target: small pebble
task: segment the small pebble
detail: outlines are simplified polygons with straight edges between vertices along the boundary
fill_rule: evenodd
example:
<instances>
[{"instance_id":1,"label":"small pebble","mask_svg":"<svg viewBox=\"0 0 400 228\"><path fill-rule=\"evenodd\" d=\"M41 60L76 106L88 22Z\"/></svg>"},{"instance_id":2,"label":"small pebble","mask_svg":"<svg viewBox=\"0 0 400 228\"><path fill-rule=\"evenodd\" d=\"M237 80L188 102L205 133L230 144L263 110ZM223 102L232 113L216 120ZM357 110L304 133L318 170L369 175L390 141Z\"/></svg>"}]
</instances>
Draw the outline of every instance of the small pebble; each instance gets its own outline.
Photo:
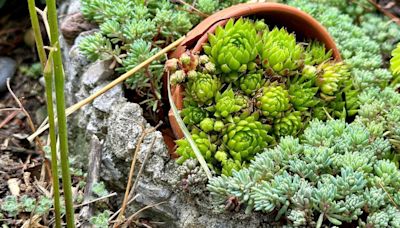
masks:
<instances>
[{"instance_id":1,"label":"small pebble","mask_svg":"<svg viewBox=\"0 0 400 228\"><path fill-rule=\"evenodd\" d=\"M9 78L11 79L14 75L16 71L16 61L8 57L1 57L0 55L0 92L3 92L7 90L7 78Z\"/></svg>"}]
</instances>

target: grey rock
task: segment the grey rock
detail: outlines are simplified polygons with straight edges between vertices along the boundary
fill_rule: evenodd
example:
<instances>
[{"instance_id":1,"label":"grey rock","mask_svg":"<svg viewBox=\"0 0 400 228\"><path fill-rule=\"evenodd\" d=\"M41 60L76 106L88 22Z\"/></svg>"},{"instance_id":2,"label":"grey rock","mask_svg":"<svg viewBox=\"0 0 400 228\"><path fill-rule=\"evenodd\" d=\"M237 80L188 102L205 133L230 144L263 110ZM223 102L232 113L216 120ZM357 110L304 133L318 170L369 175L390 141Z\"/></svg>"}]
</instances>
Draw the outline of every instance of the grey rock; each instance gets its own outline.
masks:
<instances>
[{"instance_id":1,"label":"grey rock","mask_svg":"<svg viewBox=\"0 0 400 228\"><path fill-rule=\"evenodd\" d=\"M107 133L105 139L105 145L103 153L102 163L104 168L101 169L101 176L104 181L118 191L124 191L133 154L138 145L138 141L143 132L151 128L146 122L142 115L144 113L138 104L131 103L122 99L111 106L109 117L107 120ZM153 153L165 153L167 150L160 132L155 131L146 135L146 136L140 145L138 157L139 157L139 162L143 162L144 158L144 154L149 152L153 139L156 140L151 151ZM158 167L163 167L165 160L161 159L154 160L151 156L147 164L153 163L156 175L160 176L160 171L157 171ZM158 187L146 185L149 189L153 189L151 198L155 197L156 194L158 198L167 198L170 194L168 189L160 192L154 192L153 190Z\"/></svg>"},{"instance_id":2,"label":"grey rock","mask_svg":"<svg viewBox=\"0 0 400 228\"><path fill-rule=\"evenodd\" d=\"M66 101L69 106L75 103L80 100L76 95L83 86L81 82L81 77L84 72L89 66L90 62L79 50L79 42L85 34L91 34L90 32L86 32L79 35L76 39L74 45L70 46L61 36L60 43L63 55L63 59L65 74L66 75L65 82L65 92L70 96L66 96Z\"/></svg>"},{"instance_id":3,"label":"grey rock","mask_svg":"<svg viewBox=\"0 0 400 228\"><path fill-rule=\"evenodd\" d=\"M110 67L110 66L112 62L111 60L106 60L102 61L97 61L89 66L89 68L84 72L82 76L82 80L83 84L87 86L89 88L94 88L95 85L102 81L107 80L114 74L114 72Z\"/></svg>"},{"instance_id":4,"label":"grey rock","mask_svg":"<svg viewBox=\"0 0 400 228\"><path fill-rule=\"evenodd\" d=\"M60 29L62 34L68 43L73 43L76 37L81 33L85 31L87 31L97 27L95 24L88 22L80 12L70 14L65 17L60 26Z\"/></svg>"},{"instance_id":5,"label":"grey rock","mask_svg":"<svg viewBox=\"0 0 400 228\"><path fill-rule=\"evenodd\" d=\"M124 103L117 104L112 107L110 118L108 119L109 125L108 132L106 140L106 146L116 157L120 159L124 159L128 161L131 157L132 152L136 147L137 142L139 138L145 129L146 122L142 115L142 110L138 104L126 102Z\"/></svg>"},{"instance_id":6,"label":"grey rock","mask_svg":"<svg viewBox=\"0 0 400 228\"><path fill-rule=\"evenodd\" d=\"M35 112L35 119L36 123L42 123L46 118L48 114L47 113L47 108L46 106L42 106L38 108Z\"/></svg>"},{"instance_id":7,"label":"grey rock","mask_svg":"<svg viewBox=\"0 0 400 228\"><path fill-rule=\"evenodd\" d=\"M44 88L45 86L45 80L43 76L42 75L39 79L40 86L41 84Z\"/></svg>"},{"instance_id":8,"label":"grey rock","mask_svg":"<svg viewBox=\"0 0 400 228\"><path fill-rule=\"evenodd\" d=\"M110 111L112 105L123 96L123 91L122 84L119 84L109 90L95 99L94 98L93 105L96 109L101 111L107 113ZM104 82L91 91L93 93L108 85L109 82Z\"/></svg>"},{"instance_id":9,"label":"grey rock","mask_svg":"<svg viewBox=\"0 0 400 228\"><path fill-rule=\"evenodd\" d=\"M0 57L0 92L3 92L7 90L7 78L9 78L11 79L14 75L16 71L16 61L8 57Z\"/></svg>"},{"instance_id":10,"label":"grey rock","mask_svg":"<svg viewBox=\"0 0 400 228\"><path fill-rule=\"evenodd\" d=\"M79 12L80 12L81 5L80 0L71 0L68 6L67 13L68 14L73 14Z\"/></svg>"}]
</instances>

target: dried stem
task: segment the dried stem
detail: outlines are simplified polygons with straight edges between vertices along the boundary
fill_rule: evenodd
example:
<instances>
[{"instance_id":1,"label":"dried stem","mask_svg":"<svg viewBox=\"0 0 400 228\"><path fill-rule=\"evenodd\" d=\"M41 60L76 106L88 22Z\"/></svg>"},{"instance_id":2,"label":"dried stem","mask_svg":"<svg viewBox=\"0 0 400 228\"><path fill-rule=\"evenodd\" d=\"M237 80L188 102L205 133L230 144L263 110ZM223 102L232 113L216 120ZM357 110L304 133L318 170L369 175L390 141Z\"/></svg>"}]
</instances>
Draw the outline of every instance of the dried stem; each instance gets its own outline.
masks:
<instances>
[{"instance_id":1,"label":"dried stem","mask_svg":"<svg viewBox=\"0 0 400 228\"><path fill-rule=\"evenodd\" d=\"M209 15L202 12L190 4L185 2L186 1L180 0L171 0L169 1L179 3L181 4L188 7L190 10L194 12L200 16L204 18L207 18Z\"/></svg>"},{"instance_id":2,"label":"dried stem","mask_svg":"<svg viewBox=\"0 0 400 228\"><path fill-rule=\"evenodd\" d=\"M143 211L148 209L152 207L155 207L162 204L166 203L166 201L162 201L164 202L161 202L153 204L148 205L139 210L133 214L126 220L125 224L130 224L133 219Z\"/></svg>"},{"instance_id":3,"label":"dried stem","mask_svg":"<svg viewBox=\"0 0 400 228\"><path fill-rule=\"evenodd\" d=\"M400 19L398 17L386 10L375 1L373 0L368 0L371 4L375 6L378 10L388 17L393 21L399 25L400 25Z\"/></svg>"},{"instance_id":4,"label":"dried stem","mask_svg":"<svg viewBox=\"0 0 400 228\"><path fill-rule=\"evenodd\" d=\"M149 130L143 130L142 134L138 140L133 156L130 169L128 181L125 192L124 198L122 203L121 210L117 219L117 221L114 225L114 227L116 227L121 224L122 219L124 215L129 197L130 190L132 185L132 181L134 173L135 166L139 150L144 139L149 133L154 132L159 125L156 126L156 127L148 129Z\"/></svg>"},{"instance_id":5,"label":"dried stem","mask_svg":"<svg viewBox=\"0 0 400 228\"><path fill-rule=\"evenodd\" d=\"M48 37L50 37L50 29L47 17L47 6L44 10L40 10L40 9L36 7L37 14L38 12L42 18L44 24L46 29L46 34L47 32Z\"/></svg>"},{"instance_id":6,"label":"dried stem","mask_svg":"<svg viewBox=\"0 0 400 228\"><path fill-rule=\"evenodd\" d=\"M140 179L140 177L144 169L145 165L154 146L156 139L156 137L154 137L146 154L142 164L140 168L134 183L131 190L128 198L131 198L133 195Z\"/></svg>"},{"instance_id":7,"label":"dried stem","mask_svg":"<svg viewBox=\"0 0 400 228\"><path fill-rule=\"evenodd\" d=\"M120 213L121 209L121 208L119 209L111 216L110 217L108 220L108 222L110 222ZM127 205L128 205L132 202L139 196L141 195L139 194L136 195L128 201Z\"/></svg>"},{"instance_id":8,"label":"dried stem","mask_svg":"<svg viewBox=\"0 0 400 228\"><path fill-rule=\"evenodd\" d=\"M27 118L28 125L30 128L32 132L35 132L36 131L36 127L35 127L31 117L29 113L26 110L21 102L12 90L10 86L10 80L8 77L7 82L7 87L10 93L14 99L17 103L20 108L20 111L24 113ZM45 156L43 148L43 145L40 139L39 138L35 138L35 142L38 148L39 148L39 152L42 157L44 162L45 162L46 171L48 172L49 176L51 176L51 173L49 164L48 160Z\"/></svg>"},{"instance_id":9,"label":"dried stem","mask_svg":"<svg viewBox=\"0 0 400 228\"><path fill-rule=\"evenodd\" d=\"M16 115L22 110L18 109L16 110L15 110L4 119L0 124L0 129L4 126L16 116Z\"/></svg>"},{"instance_id":10,"label":"dried stem","mask_svg":"<svg viewBox=\"0 0 400 228\"><path fill-rule=\"evenodd\" d=\"M181 43L187 37L183 36L163 49L159 52L154 55L127 72L123 74L113 81L93 94L77 103L66 109L66 115L68 116L78 110L82 107L91 102L96 98L111 89L115 86L121 83L130 77L141 69L170 51ZM34 133L27 138L30 142L36 137L48 129L48 124L43 124L42 122L41 126L43 126Z\"/></svg>"},{"instance_id":11,"label":"dried stem","mask_svg":"<svg viewBox=\"0 0 400 228\"><path fill-rule=\"evenodd\" d=\"M108 198L112 197L117 195L118 194L114 192L114 193L109 194L105 196L95 199L92 200L81 204L75 205L74 204L74 208L77 208L82 207L95 202Z\"/></svg>"}]
</instances>

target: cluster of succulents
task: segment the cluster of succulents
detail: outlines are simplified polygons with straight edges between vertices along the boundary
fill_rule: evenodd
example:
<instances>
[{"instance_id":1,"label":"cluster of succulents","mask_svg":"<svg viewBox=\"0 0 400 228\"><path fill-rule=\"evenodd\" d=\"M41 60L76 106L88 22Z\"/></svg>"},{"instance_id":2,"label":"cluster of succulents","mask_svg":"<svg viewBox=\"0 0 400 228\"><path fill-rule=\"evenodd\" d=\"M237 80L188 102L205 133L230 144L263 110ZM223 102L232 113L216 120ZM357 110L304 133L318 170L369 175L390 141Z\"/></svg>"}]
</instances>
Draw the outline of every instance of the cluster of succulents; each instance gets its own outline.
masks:
<instances>
[{"instance_id":1,"label":"cluster of succulents","mask_svg":"<svg viewBox=\"0 0 400 228\"><path fill-rule=\"evenodd\" d=\"M274 148L267 149L262 153L258 154L248 167L237 171L233 171L232 176L225 176L215 177L210 180L208 186L216 208L223 210L229 209L227 204L228 199L235 198L238 206L246 210L246 212L259 211L275 215L276 220L283 219L287 225L297 227L320 227L324 224L330 226L357 224L361 227L400 227L400 211L398 207L400 203L400 196L398 190L400 186L400 171L395 162L389 160L395 152L392 148L389 137L385 137L380 130L368 127L357 121L349 125L342 120L331 120L324 122L317 120L313 120L300 139L291 136L283 137L278 145Z\"/></svg>"},{"instance_id":2,"label":"cluster of succulents","mask_svg":"<svg viewBox=\"0 0 400 228\"><path fill-rule=\"evenodd\" d=\"M359 92L371 87L378 87L383 88L393 84L394 78L387 69L386 59L389 55L395 44L399 41L400 33L400 26L384 17L384 16L372 11L369 13L358 16L345 10L353 4L357 4L365 1L342 1L330 0L319 2L320 1L297 0L288 0L287 3L304 11L311 15L327 28L332 37L334 38L344 60L351 68L353 81L352 86L356 88ZM342 2L344 6L338 8L336 2Z\"/></svg>"},{"instance_id":3,"label":"cluster of succulents","mask_svg":"<svg viewBox=\"0 0 400 228\"><path fill-rule=\"evenodd\" d=\"M297 136L307 125L309 120L313 118L324 120L331 118L345 118L357 112L347 109L347 102L355 102L356 97L346 100L344 92L352 92L350 81L350 71L347 65L333 60L331 50L326 50L323 44L316 41L303 42L296 40L295 34L287 32L285 28L270 28L261 20L253 21L249 19L241 18L236 21L232 19L223 27L218 27L214 34L209 35L209 42L203 46L204 53L197 54L190 52L185 53L178 59L167 60L166 68L171 72L171 84L179 83L185 87L184 107L181 112L185 124L189 127L193 139L208 164L216 173L230 175L232 171L247 167L254 156L265 148L275 145L281 136ZM187 139L181 139L177 141L178 147L176 151L180 156L177 161L181 163L188 159L196 157Z\"/></svg>"},{"instance_id":4,"label":"cluster of succulents","mask_svg":"<svg viewBox=\"0 0 400 228\"><path fill-rule=\"evenodd\" d=\"M395 86L400 83L400 42L392 52L392 57L390 60L390 69L392 73L393 77L393 80L391 84Z\"/></svg>"},{"instance_id":5,"label":"cluster of succulents","mask_svg":"<svg viewBox=\"0 0 400 228\"><path fill-rule=\"evenodd\" d=\"M389 141L398 154L391 158L396 161L400 161L400 94L391 87L388 87L381 91L379 88L374 88L364 91L359 97L361 105L357 116L355 121L358 121L364 124L369 129L385 136Z\"/></svg>"},{"instance_id":6,"label":"cluster of succulents","mask_svg":"<svg viewBox=\"0 0 400 228\"><path fill-rule=\"evenodd\" d=\"M125 73L156 53L162 48L184 35L195 25L209 14L221 9L245 1L241 0L217 1L212 0L184 1L188 4L181 4L168 0L81 0L81 11L88 20L95 22L99 25L99 31L84 37L79 43L80 51L92 61L112 59L114 60L113 66L121 73ZM162 71L164 60L162 59L154 62L126 80L125 84L128 88L136 91L138 95L143 99L149 110L155 111L159 111L161 103Z\"/></svg>"},{"instance_id":7,"label":"cluster of succulents","mask_svg":"<svg viewBox=\"0 0 400 228\"><path fill-rule=\"evenodd\" d=\"M19 197L12 195L8 195L10 196L5 197L1 203L0 212L0 216L3 212L4 216L11 217L15 217L21 213L33 213L39 215L43 215L47 214L50 210L53 204L52 199L47 197L42 196L38 199L33 198L26 195Z\"/></svg>"},{"instance_id":8,"label":"cluster of succulents","mask_svg":"<svg viewBox=\"0 0 400 228\"><path fill-rule=\"evenodd\" d=\"M311 2L317 2L317 3L331 6L339 8L339 9L347 14L351 15L351 16L356 18L361 16L367 13L371 12L375 10L375 8L373 4L367 0L350 1L346 0L311 0Z\"/></svg>"}]
</instances>

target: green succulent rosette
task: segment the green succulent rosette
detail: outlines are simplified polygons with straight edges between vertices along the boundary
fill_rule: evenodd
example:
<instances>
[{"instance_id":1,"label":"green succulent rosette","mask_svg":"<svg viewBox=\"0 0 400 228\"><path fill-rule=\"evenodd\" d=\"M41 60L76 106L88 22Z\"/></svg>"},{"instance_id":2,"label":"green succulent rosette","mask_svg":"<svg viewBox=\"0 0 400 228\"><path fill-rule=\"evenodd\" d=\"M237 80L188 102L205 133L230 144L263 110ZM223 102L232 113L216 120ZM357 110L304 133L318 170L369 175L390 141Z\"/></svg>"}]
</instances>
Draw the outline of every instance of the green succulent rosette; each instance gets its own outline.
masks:
<instances>
[{"instance_id":1,"label":"green succulent rosette","mask_svg":"<svg viewBox=\"0 0 400 228\"><path fill-rule=\"evenodd\" d=\"M311 41L305 50L305 53L304 64L309 65L318 65L324 62L329 60L332 56L332 50L326 51L325 45L317 41Z\"/></svg>"},{"instance_id":2,"label":"green succulent rosette","mask_svg":"<svg viewBox=\"0 0 400 228\"><path fill-rule=\"evenodd\" d=\"M345 91L344 94L345 94L346 108L347 116L355 116L358 112L358 111L360 104L358 97L360 93L360 91L353 89L354 90Z\"/></svg>"},{"instance_id":3,"label":"green succulent rosette","mask_svg":"<svg viewBox=\"0 0 400 228\"><path fill-rule=\"evenodd\" d=\"M272 118L280 116L282 113L290 108L289 99L289 94L287 90L283 86L276 83L271 83L264 86L261 94L257 98L257 106L265 117L270 117Z\"/></svg>"},{"instance_id":4,"label":"green succulent rosette","mask_svg":"<svg viewBox=\"0 0 400 228\"><path fill-rule=\"evenodd\" d=\"M237 160L230 158L230 154L229 156L228 153L222 150L220 150L215 153L215 159L220 162L222 167L221 170L221 174L226 176L230 176L232 175L232 171L235 170L237 171L244 167L243 166L241 162Z\"/></svg>"},{"instance_id":5,"label":"green succulent rosette","mask_svg":"<svg viewBox=\"0 0 400 228\"><path fill-rule=\"evenodd\" d=\"M246 112L252 112L253 108L252 106L253 106L251 99L251 98L245 95L238 93L236 93L235 96L235 101L237 105L241 107L241 110L239 111Z\"/></svg>"},{"instance_id":6,"label":"green succulent rosette","mask_svg":"<svg viewBox=\"0 0 400 228\"><path fill-rule=\"evenodd\" d=\"M204 52L210 57L210 61L214 63L218 71L223 73L223 80L226 82L232 82L238 79L240 72L253 69L256 66L255 61L258 55L258 49L261 43L261 39L257 32L255 25L251 20L240 18L235 23L233 19L230 19L223 29L222 27L218 26L214 34L209 34L208 41L210 42L203 47Z\"/></svg>"},{"instance_id":7,"label":"green succulent rosette","mask_svg":"<svg viewBox=\"0 0 400 228\"><path fill-rule=\"evenodd\" d=\"M214 116L220 118L225 118L229 116L233 113L238 112L241 108L241 106L236 103L235 95L232 89L228 89L221 94L218 92L215 98L216 103L214 112Z\"/></svg>"},{"instance_id":8,"label":"green succulent rosette","mask_svg":"<svg viewBox=\"0 0 400 228\"><path fill-rule=\"evenodd\" d=\"M214 159L214 154L217 148L217 147L212 141L209 135L208 135L204 132L195 129L191 132L191 135L199 150L203 156L206 161L211 163ZM178 146L176 150L176 153L181 156L177 159L177 164L183 164L184 161L191 158L196 159L196 156L189 143L186 139L183 138L176 141L176 145Z\"/></svg>"},{"instance_id":9,"label":"green succulent rosette","mask_svg":"<svg viewBox=\"0 0 400 228\"><path fill-rule=\"evenodd\" d=\"M319 99L316 96L317 93L319 89L318 87L310 87L305 83L295 83L290 85L288 91L290 98L290 102L297 111L306 111L315 106L319 103Z\"/></svg>"},{"instance_id":10,"label":"green succulent rosette","mask_svg":"<svg viewBox=\"0 0 400 228\"><path fill-rule=\"evenodd\" d=\"M208 115L207 111L199 107L195 106L189 106L185 105L185 108L182 109L181 114L183 118L183 122L188 125L191 126L197 124L199 124L202 120L208 116Z\"/></svg>"},{"instance_id":11,"label":"green succulent rosette","mask_svg":"<svg viewBox=\"0 0 400 228\"><path fill-rule=\"evenodd\" d=\"M264 33L263 38L263 46L260 50L261 57L263 66L269 74L277 74L283 76L291 75L302 66L303 62L303 54L304 50L302 46L296 43L296 39L294 34L290 34L283 28L279 29L275 27L272 31Z\"/></svg>"},{"instance_id":12,"label":"green succulent rosette","mask_svg":"<svg viewBox=\"0 0 400 228\"><path fill-rule=\"evenodd\" d=\"M215 120L210 118L204 118L199 124L200 128L205 132L207 133L214 130L214 128Z\"/></svg>"},{"instance_id":13,"label":"green succulent rosette","mask_svg":"<svg viewBox=\"0 0 400 228\"><path fill-rule=\"evenodd\" d=\"M263 78L263 74L260 72L256 72L258 73L251 73L243 75L239 80L239 86L242 91L247 95L251 95L258 91L263 85L265 81Z\"/></svg>"},{"instance_id":14,"label":"green succulent rosette","mask_svg":"<svg viewBox=\"0 0 400 228\"><path fill-rule=\"evenodd\" d=\"M281 118L277 119L274 121L273 130L274 134L279 137L291 135L294 136L299 132L302 127L302 123L301 112L297 111L293 111L295 112L288 112Z\"/></svg>"},{"instance_id":15,"label":"green succulent rosette","mask_svg":"<svg viewBox=\"0 0 400 228\"><path fill-rule=\"evenodd\" d=\"M329 62L325 62L321 64L317 67L318 71L318 75L316 80L316 84L320 89L322 93L322 96L327 95L327 96L332 95L336 92L340 90L342 85L344 81L348 80L350 73L347 65L342 62L335 62L331 61Z\"/></svg>"},{"instance_id":16,"label":"green succulent rosette","mask_svg":"<svg viewBox=\"0 0 400 228\"><path fill-rule=\"evenodd\" d=\"M205 74L201 73L198 72L195 78L189 78L187 85L186 91L186 95L187 95L194 101L201 105L204 104L211 104L215 96L219 90L221 86L221 83L217 77L209 74Z\"/></svg>"},{"instance_id":17,"label":"green succulent rosette","mask_svg":"<svg viewBox=\"0 0 400 228\"><path fill-rule=\"evenodd\" d=\"M252 159L255 154L259 152L267 146L269 141L271 143L271 138L268 134L270 127L269 125L263 124L257 120L258 116L254 114L250 116L243 115L237 116L232 118L232 123L228 124L226 128L223 132L223 143L229 151L229 152L234 159L241 162Z\"/></svg>"}]
</instances>

